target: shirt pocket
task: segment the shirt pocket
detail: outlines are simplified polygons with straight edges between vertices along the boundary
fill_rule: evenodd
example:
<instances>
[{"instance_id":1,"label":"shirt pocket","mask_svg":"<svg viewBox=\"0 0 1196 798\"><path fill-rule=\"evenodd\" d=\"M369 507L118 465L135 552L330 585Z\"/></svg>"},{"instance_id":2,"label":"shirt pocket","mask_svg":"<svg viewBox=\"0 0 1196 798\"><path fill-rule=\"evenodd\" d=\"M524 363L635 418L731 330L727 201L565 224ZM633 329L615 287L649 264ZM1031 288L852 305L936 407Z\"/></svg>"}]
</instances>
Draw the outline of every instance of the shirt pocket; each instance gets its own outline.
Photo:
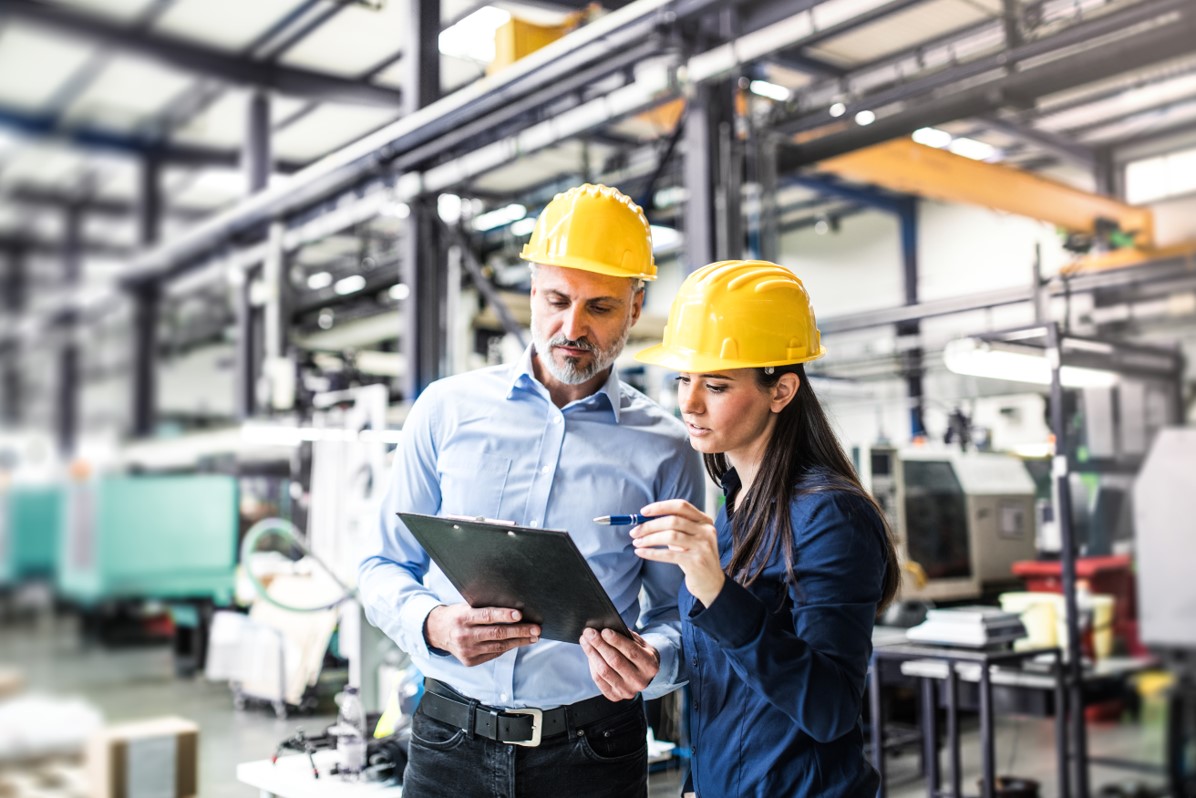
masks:
<instances>
[{"instance_id":1,"label":"shirt pocket","mask_svg":"<svg viewBox=\"0 0 1196 798\"><path fill-rule=\"evenodd\" d=\"M441 501L440 513L444 514L500 518L503 498L511 463L509 459L491 454L476 454L468 455L452 452L443 454L438 465L440 481Z\"/></svg>"}]
</instances>

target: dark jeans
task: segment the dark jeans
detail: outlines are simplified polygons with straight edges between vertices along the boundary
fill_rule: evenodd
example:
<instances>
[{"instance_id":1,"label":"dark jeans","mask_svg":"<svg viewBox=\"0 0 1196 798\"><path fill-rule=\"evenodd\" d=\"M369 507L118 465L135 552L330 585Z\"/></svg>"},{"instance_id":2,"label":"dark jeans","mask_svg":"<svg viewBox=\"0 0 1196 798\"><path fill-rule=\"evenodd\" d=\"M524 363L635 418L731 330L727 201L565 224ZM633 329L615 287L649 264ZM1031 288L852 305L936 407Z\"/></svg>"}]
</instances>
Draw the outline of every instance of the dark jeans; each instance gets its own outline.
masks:
<instances>
[{"instance_id":1,"label":"dark jeans","mask_svg":"<svg viewBox=\"0 0 1196 798\"><path fill-rule=\"evenodd\" d=\"M403 778L403 798L646 798L647 790L646 720L641 699L627 702L626 709L581 729L569 727L568 733L545 739L539 747L532 748L493 741L431 718L419 710L414 715L408 762Z\"/></svg>"}]
</instances>

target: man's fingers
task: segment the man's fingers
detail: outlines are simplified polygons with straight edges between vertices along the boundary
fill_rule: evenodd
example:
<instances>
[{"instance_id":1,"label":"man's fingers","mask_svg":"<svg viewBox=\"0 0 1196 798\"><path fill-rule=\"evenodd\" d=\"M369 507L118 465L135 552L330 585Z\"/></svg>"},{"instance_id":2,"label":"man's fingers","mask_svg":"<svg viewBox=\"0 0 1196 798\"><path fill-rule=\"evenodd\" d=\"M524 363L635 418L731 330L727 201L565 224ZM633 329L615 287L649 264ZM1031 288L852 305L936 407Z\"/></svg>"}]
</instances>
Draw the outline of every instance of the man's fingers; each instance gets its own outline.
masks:
<instances>
[{"instance_id":1,"label":"man's fingers","mask_svg":"<svg viewBox=\"0 0 1196 798\"><path fill-rule=\"evenodd\" d=\"M476 625L507 624L518 622L521 618L521 613L515 609L495 607L468 609L463 615L463 619L467 624Z\"/></svg>"},{"instance_id":2,"label":"man's fingers","mask_svg":"<svg viewBox=\"0 0 1196 798\"><path fill-rule=\"evenodd\" d=\"M516 638L539 638L541 629L537 626L532 624L497 624L488 626L477 625L469 627L465 630L465 635L474 640L482 641L495 640L502 640Z\"/></svg>"},{"instance_id":3,"label":"man's fingers","mask_svg":"<svg viewBox=\"0 0 1196 798\"><path fill-rule=\"evenodd\" d=\"M609 629L602 631L600 636L603 641L618 650L625 658L633 663L640 671L644 666L649 664L649 656L633 640Z\"/></svg>"}]
</instances>

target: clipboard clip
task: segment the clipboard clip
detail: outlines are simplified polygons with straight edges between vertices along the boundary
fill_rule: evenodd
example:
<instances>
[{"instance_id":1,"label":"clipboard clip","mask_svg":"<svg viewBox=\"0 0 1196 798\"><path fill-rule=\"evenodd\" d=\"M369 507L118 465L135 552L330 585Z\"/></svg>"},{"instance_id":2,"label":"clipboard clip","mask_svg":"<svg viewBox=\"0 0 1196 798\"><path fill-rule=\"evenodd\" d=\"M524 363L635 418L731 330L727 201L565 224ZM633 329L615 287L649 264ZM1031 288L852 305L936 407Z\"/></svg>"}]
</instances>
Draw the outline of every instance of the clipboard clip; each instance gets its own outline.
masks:
<instances>
[{"instance_id":1,"label":"clipboard clip","mask_svg":"<svg viewBox=\"0 0 1196 798\"><path fill-rule=\"evenodd\" d=\"M482 516L475 516L452 514L445 514L441 517L451 519L472 522L485 523L497 525L517 525L513 520L497 519L489 518Z\"/></svg>"}]
</instances>

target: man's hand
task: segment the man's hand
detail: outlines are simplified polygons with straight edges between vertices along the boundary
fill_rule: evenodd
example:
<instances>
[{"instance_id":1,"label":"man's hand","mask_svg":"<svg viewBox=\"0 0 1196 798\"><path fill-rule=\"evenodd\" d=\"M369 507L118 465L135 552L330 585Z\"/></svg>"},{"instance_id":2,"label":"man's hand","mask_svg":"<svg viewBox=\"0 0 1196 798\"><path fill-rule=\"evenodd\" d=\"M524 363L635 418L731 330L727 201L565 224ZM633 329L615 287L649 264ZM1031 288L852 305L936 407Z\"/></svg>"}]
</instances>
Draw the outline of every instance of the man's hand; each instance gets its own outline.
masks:
<instances>
[{"instance_id":1,"label":"man's hand","mask_svg":"<svg viewBox=\"0 0 1196 798\"><path fill-rule=\"evenodd\" d=\"M632 699L651 682L659 670L659 653L646 643L642 637L632 630L630 639L608 629L600 633L587 627L579 641L587 657L592 677L604 696L613 702Z\"/></svg>"},{"instance_id":2,"label":"man's hand","mask_svg":"<svg viewBox=\"0 0 1196 798\"><path fill-rule=\"evenodd\" d=\"M537 624L518 623L522 613L511 608L472 608L465 603L438 606L429 613L425 622L425 637L429 646L449 652L463 664L472 667L497 658L509 650L538 642L541 630Z\"/></svg>"}]
</instances>

